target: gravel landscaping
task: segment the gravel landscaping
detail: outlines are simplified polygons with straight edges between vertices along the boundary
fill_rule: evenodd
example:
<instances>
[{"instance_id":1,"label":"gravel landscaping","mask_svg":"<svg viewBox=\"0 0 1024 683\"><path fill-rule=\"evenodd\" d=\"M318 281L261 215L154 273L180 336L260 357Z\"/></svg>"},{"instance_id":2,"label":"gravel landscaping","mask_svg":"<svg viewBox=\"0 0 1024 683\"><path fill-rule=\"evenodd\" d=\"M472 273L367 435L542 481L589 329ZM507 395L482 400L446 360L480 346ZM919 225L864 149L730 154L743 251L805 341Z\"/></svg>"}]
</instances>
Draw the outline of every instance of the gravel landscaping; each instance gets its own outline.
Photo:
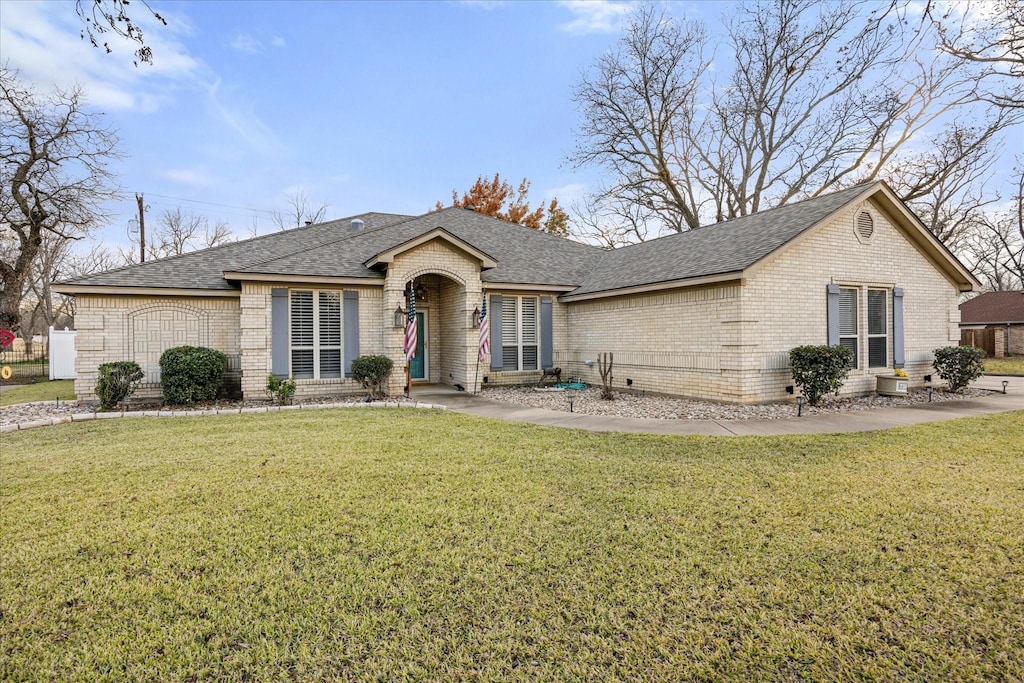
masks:
<instances>
[{"instance_id":1,"label":"gravel landscaping","mask_svg":"<svg viewBox=\"0 0 1024 683\"><path fill-rule=\"evenodd\" d=\"M794 417L797 409L795 402L742 406L646 394L618 393L613 401L600 400L600 388L593 387L573 392L546 389L539 391L532 387L497 387L484 390L483 397L511 404L569 412L569 395L573 395L573 412L590 415L636 418L735 420L754 419L777 419ZM98 409L95 403L72 401L46 401L0 407L0 426L31 423L44 420L96 413ZM845 398L825 397L817 408L804 404L803 415L829 414L876 408L907 406L929 402L927 390L915 390L905 397L886 397L874 395ZM266 400L241 401L221 400L192 406L162 406L158 403L132 403L128 410L172 412L223 411L237 412L243 409L274 408L273 404ZM361 396L335 396L296 401L295 405L314 407L319 406L344 406L364 403ZM967 399L987 395L992 392L981 389L968 388L959 394L952 394L942 389L933 390L932 402ZM387 400L391 405L407 401L402 396Z\"/></svg>"},{"instance_id":2,"label":"gravel landscaping","mask_svg":"<svg viewBox=\"0 0 1024 683\"><path fill-rule=\"evenodd\" d=\"M486 389L482 395L491 399L524 406L570 412L569 397L573 393L573 412L590 415L637 418L735 420L752 419L778 419L795 417L797 409L796 401L757 405L735 405L646 394L618 393L613 401L607 401L600 399L600 388L594 387L574 392L545 389L539 391L532 387L496 387ZM879 408L915 405L929 402L928 391L921 389L912 391L905 397L889 397L874 395L841 398L829 397L823 398L817 407L803 406L803 415L818 415ZM941 389L934 389L931 402L954 400L990 395L991 391L969 388L958 394L953 394Z\"/></svg>"}]
</instances>

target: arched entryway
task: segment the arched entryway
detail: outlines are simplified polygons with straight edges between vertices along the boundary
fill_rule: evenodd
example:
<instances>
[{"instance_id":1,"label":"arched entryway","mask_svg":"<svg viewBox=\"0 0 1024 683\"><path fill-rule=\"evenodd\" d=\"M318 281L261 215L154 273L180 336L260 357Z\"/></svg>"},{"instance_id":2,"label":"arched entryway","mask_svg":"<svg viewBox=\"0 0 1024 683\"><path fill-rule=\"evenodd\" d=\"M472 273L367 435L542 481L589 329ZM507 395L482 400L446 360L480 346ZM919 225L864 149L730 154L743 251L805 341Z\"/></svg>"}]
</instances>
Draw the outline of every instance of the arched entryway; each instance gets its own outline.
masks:
<instances>
[{"instance_id":1,"label":"arched entryway","mask_svg":"<svg viewBox=\"0 0 1024 683\"><path fill-rule=\"evenodd\" d=\"M410 396L415 397L417 388L441 385L458 386L472 392L480 378L477 369L477 355L478 333L474 325L474 311L482 302L478 281L476 288L459 273L435 268L426 268L406 273L404 282L391 282L390 272L386 299L395 299L389 310L394 311L396 306L409 313L409 291L416 291L416 308L418 332L415 356L409 364ZM406 390L404 345L405 329L393 326L393 340L389 346L396 371L393 376L392 393L402 393Z\"/></svg>"}]
</instances>

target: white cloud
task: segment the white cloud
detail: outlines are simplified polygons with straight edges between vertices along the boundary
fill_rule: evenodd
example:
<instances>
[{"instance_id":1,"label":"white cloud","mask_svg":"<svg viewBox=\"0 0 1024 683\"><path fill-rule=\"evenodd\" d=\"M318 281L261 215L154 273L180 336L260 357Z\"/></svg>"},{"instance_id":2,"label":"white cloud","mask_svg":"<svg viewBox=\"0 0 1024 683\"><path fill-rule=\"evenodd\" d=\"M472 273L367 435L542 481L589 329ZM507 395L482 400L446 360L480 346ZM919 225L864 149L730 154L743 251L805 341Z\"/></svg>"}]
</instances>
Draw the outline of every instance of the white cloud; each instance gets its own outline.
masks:
<instances>
[{"instance_id":1,"label":"white cloud","mask_svg":"<svg viewBox=\"0 0 1024 683\"><path fill-rule=\"evenodd\" d=\"M287 44L285 38L278 36L273 36L270 41L270 43L273 47L282 48L286 47Z\"/></svg>"},{"instance_id":2,"label":"white cloud","mask_svg":"<svg viewBox=\"0 0 1024 683\"><path fill-rule=\"evenodd\" d=\"M270 128L264 124L255 112L251 102L239 101L241 97L232 87L222 87L222 80L218 77L213 83L207 86L207 101L211 112L225 124L235 131L250 147L263 154L270 154L280 152L283 147Z\"/></svg>"},{"instance_id":3,"label":"white cloud","mask_svg":"<svg viewBox=\"0 0 1024 683\"><path fill-rule=\"evenodd\" d=\"M132 62L137 44L107 33L103 38L111 43L111 54L80 38L80 25L74 12L54 13L50 3L24 2L2 2L0 6L0 61L19 70L23 79L46 87L50 85L66 88L78 84L82 85L90 104L99 108L150 112L169 100L176 84L193 81L203 70L202 65L190 55L175 37L189 30L187 23L175 21L177 17L167 17L174 29L150 26L155 20L139 14L139 24L144 27L146 43L153 50L154 64L134 66Z\"/></svg>"},{"instance_id":4,"label":"white cloud","mask_svg":"<svg viewBox=\"0 0 1024 683\"><path fill-rule=\"evenodd\" d=\"M256 54L262 52L264 47L261 41L250 35L242 33L233 38L229 44L235 50L249 54Z\"/></svg>"},{"instance_id":5,"label":"white cloud","mask_svg":"<svg viewBox=\"0 0 1024 683\"><path fill-rule=\"evenodd\" d=\"M569 10L576 17L571 21L560 26L562 30L572 34L579 35L594 33L613 33L619 31L621 21L628 13L630 8L628 4L611 0L563 0L559 4Z\"/></svg>"},{"instance_id":6,"label":"white cloud","mask_svg":"<svg viewBox=\"0 0 1024 683\"><path fill-rule=\"evenodd\" d=\"M460 0L460 4L482 10L489 11L502 7L508 3L503 0Z\"/></svg>"},{"instance_id":7,"label":"white cloud","mask_svg":"<svg viewBox=\"0 0 1024 683\"><path fill-rule=\"evenodd\" d=\"M170 169L162 173L163 176L176 182L186 185L201 187L208 187L218 184L219 179L214 176L204 169L198 168L181 168L179 169Z\"/></svg>"},{"instance_id":8,"label":"white cloud","mask_svg":"<svg viewBox=\"0 0 1024 683\"><path fill-rule=\"evenodd\" d=\"M557 198L561 207L567 210L575 202L583 200L586 196L589 188L587 184L583 183L570 183L565 185L552 188L544 192L544 202L547 203L553 198Z\"/></svg>"}]
</instances>

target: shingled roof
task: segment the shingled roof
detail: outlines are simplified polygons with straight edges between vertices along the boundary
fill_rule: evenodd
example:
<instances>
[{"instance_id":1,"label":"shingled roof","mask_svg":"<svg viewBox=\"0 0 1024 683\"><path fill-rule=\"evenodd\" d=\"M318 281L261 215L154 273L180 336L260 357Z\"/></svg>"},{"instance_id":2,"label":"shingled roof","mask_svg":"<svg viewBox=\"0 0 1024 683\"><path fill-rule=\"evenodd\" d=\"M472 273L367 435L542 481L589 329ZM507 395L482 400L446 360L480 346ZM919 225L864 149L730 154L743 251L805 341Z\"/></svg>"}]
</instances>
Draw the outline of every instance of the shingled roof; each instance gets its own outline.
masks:
<instances>
[{"instance_id":1,"label":"shingled roof","mask_svg":"<svg viewBox=\"0 0 1024 683\"><path fill-rule=\"evenodd\" d=\"M485 282L495 282L573 287L579 283L604 252L597 247L586 245L460 208L449 208L391 224L370 232L350 233L312 249L235 269L237 273L291 275L382 278L381 274L363 265L378 254L433 230L441 228L495 259L499 265L482 273L480 278Z\"/></svg>"},{"instance_id":2,"label":"shingled roof","mask_svg":"<svg viewBox=\"0 0 1024 683\"><path fill-rule=\"evenodd\" d=\"M607 252L572 295L587 294L743 271L858 197L873 184L855 186L845 190L682 233L667 236Z\"/></svg>"},{"instance_id":3,"label":"shingled roof","mask_svg":"<svg viewBox=\"0 0 1024 683\"><path fill-rule=\"evenodd\" d=\"M609 293L628 288L674 283L711 276L739 273L882 183L871 183L683 233L609 251L520 226L462 208L449 208L414 217L394 214L368 213L277 233L180 256L114 270L63 283L59 290L70 293L93 287L119 287L233 291L247 275L322 278L354 278L380 282L385 275L367 265L381 253L439 229L492 258L498 264L481 272L482 282L563 287L571 296ZM365 228L355 232L350 225L355 218L363 220Z\"/></svg>"},{"instance_id":4,"label":"shingled roof","mask_svg":"<svg viewBox=\"0 0 1024 683\"><path fill-rule=\"evenodd\" d=\"M984 293L960 305L961 325L976 324L1024 324L1024 291L1018 290L1011 291L996 291Z\"/></svg>"},{"instance_id":5,"label":"shingled roof","mask_svg":"<svg viewBox=\"0 0 1024 683\"><path fill-rule=\"evenodd\" d=\"M365 213L360 215L313 225L295 228L177 256L124 267L61 283L68 290L75 286L92 287L98 286L214 290L239 290L238 283L230 282L223 277L225 272L241 268L249 264L292 253L314 251L320 246L337 240L339 233L350 231L351 221L358 218L364 221L364 230L368 232L389 224L410 218L404 215L381 213Z\"/></svg>"}]
</instances>

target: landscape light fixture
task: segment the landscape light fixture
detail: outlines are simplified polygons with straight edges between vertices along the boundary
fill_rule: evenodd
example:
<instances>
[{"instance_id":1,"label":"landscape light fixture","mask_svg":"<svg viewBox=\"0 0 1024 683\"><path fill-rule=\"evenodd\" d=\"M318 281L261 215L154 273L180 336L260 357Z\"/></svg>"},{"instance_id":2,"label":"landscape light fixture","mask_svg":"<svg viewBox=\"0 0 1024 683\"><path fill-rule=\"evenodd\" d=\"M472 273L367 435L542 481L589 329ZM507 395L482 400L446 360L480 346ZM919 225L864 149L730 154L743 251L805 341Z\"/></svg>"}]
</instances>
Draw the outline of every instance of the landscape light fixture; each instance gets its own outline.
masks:
<instances>
[{"instance_id":1,"label":"landscape light fixture","mask_svg":"<svg viewBox=\"0 0 1024 683\"><path fill-rule=\"evenodd\" d=\"M1002 382L1002 386L1003 390L1002 392L1005 396L1006 392L1007 394L1008 380L1003 380Z\"/></svg>"},{"instance_id":2,"label":"landscape light fixture","mask_svg":"<svg viewBox=\"0 0 1024 683\"><path fill-rule=\"evenodd\" d=\"M801 396L797 396L798 413L798 417L802 417L802 408L805 400L804 396L800 395Z\"/></svg>"},{"instance_id":3,"label":"landscape light fixture","mask_svg":"<svg viewBox=\"0 0 1024 683\"><path fill-rule=\"evenodd\" d=\"M927 389L928 397L928 402L932 402L933 387L928 385Z\"/></svg>"}]
</instances>

